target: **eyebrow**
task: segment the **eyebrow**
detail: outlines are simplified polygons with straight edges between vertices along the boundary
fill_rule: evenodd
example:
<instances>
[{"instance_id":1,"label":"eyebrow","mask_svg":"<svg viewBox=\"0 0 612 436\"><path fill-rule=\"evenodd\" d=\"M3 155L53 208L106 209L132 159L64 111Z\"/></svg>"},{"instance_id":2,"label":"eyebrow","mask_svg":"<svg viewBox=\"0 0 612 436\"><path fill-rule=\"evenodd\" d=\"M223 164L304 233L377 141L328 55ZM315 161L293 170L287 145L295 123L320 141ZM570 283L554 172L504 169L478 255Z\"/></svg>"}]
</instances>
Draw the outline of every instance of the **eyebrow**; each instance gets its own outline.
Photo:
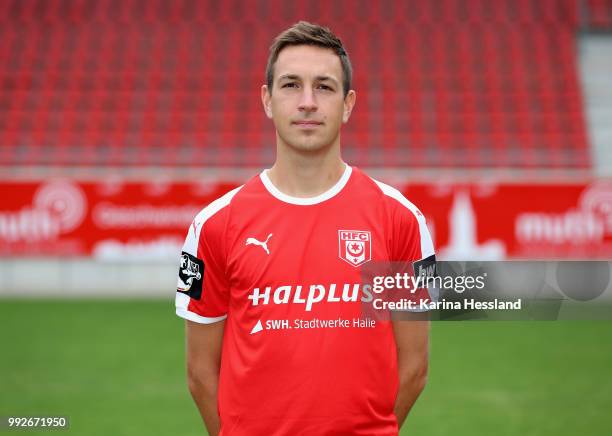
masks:
<instances>
[{"instance_id":1,"label":"eyebrow","mask_svg":"<svg viewBox=\"0 0 612 436\"><path fill-rule=\"evenodd\" d=\"M338 85L338 83L336 79L330 76L322 75L315 77L315 81L330 81L336 85ZM298 80L302 79L297 75L293 74L287 74L280 76L278 79L279 81L284 80Z\"/></svg>"}]
</instances>

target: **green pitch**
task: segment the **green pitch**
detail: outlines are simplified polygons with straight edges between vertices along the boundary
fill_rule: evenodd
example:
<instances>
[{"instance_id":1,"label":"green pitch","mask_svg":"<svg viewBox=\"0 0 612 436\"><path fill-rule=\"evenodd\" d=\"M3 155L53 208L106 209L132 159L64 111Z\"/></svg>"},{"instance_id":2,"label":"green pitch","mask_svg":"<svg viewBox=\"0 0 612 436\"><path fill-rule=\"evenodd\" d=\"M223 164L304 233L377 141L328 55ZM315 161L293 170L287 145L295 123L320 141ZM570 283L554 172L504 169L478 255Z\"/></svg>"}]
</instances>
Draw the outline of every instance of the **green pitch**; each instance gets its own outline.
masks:
<instances>
[{"instance_id":1,"label":"green pitch","mask_svg":"<svg viewBox=\"0 0 612 436\"><path fill-rule=\"evenodd\" d=\"M185 381L183 323L173 314L173 301L30 301L0 300L0 415L69 415L71 430L59 434L114 436L204 435L200 419L188 393ZM609 435L612 423L612 322L439 322L432 325L430 377L428 385L408 419L401 435L591 435ZM45 431L33 431L26 434L50 434Z\"/></svg>"}]
</instances>

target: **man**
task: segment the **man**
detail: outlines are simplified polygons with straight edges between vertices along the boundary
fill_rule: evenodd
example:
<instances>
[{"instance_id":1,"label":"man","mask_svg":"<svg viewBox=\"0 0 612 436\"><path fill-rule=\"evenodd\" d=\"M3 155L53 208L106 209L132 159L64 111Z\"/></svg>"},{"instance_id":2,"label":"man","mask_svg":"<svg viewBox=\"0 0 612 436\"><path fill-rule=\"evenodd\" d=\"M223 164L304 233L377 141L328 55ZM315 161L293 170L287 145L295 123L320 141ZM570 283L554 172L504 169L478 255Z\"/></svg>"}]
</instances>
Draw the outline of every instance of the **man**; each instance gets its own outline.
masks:
<instances>
[{"instance_id":1,"label":"man","mask_svg":"<svg viewBox=\"0 0 612 436\"><path fill-rule=\"evenodd\" d=\"M192 223L183 249L176 301L177 314L186 319L187 359L189 388L210 435L315 435L330 434L395 435L425 384L428 347L428 322L372 321L360 323L363 299L360 272L363 265L375 261L401 261L409 264L433 256L433 246L422 214L394 188L376 181L342 161L340 150L340 127L349 120L357 96L351 88L351 64L340 40L325 28L302 21L280 34L272 45L267 70L267 82L261 89L263 108L276 127L277 157L273 166L205 207Z\"/></svg>"}]
</instances>

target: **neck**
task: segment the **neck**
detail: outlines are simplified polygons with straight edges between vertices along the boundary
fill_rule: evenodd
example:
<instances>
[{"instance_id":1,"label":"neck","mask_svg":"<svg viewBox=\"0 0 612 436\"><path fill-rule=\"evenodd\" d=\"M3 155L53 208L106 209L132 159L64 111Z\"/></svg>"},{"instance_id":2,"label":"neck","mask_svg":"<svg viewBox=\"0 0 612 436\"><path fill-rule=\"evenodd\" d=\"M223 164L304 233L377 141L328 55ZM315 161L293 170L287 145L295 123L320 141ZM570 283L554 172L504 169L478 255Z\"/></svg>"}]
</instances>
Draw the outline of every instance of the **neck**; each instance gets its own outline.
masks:
<instances>
[{"instance_id":1,"label":"neck","mask_svg":"<svg viewBox=\"0 0 612 436\"><path fill-rule=\"evenodd\" d=\"M314 197L325 192L334 186L340 179L346 167L340 155L339 140L338 143L314 152L296 150L288 146L283 146L277 142L277 158L275 164L267 173L270 180L278 190L290 196L303 198Z\"/></svg>"}]
</instances>

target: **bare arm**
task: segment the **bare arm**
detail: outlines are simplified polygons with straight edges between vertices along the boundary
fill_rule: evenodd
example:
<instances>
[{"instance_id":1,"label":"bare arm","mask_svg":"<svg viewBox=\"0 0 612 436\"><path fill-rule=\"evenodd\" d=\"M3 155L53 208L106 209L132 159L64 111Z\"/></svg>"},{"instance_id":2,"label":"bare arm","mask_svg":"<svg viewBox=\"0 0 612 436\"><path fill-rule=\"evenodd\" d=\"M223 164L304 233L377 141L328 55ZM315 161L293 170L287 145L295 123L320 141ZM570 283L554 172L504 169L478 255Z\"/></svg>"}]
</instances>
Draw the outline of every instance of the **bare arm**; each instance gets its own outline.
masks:
<instances>
[{"instance_id":1,"label":"bare arm","mask_svg":"<svg viewBox=\"0 0 612 436\"><path fill-rule=\"evenodd\" d=\"M217 407L217 399L222 343L225 321L208 324L201 324L186 320L186 342L188 387L203 419L209 435L218 436L220 429L220 420Z\"/></svg>"},{"instance_id":2,"label":"bare arm","mask_svg":"<svg viewBox=\"0 0 612 436\"><path fill-rule=\"evenodd\" d=\"M429 322L426 314L403 314L404 320L394 319L393 326L397 350L399 383L399 388L394 410L400 429L407 416L426 384L428 365ZM410 316L410 321L405 319Z\"/></svg>"}]
</instances>

